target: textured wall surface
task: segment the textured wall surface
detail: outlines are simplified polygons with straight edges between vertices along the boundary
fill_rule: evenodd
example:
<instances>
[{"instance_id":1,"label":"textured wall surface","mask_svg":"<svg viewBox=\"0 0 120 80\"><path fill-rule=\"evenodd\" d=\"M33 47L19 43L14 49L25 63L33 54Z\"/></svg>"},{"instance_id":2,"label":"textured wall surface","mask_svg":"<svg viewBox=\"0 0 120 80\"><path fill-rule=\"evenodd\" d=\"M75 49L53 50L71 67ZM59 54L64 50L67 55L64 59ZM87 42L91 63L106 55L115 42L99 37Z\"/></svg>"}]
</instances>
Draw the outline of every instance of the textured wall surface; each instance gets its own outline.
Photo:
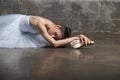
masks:
<instances>
[{"instance_id":1,"label":"textured wall surface","mask_svg":"<svg viewBox=\"0 0 120 80\"><path fill-rule=\"evenodd\" d=\"M80 32L85 32L83 33L90 32L103 32L120 33L120 12L119 7L120 9L120 4L119 0L83 0L0 0L0 13L1 15L6 14L16 13L32 15L37 15L42 16L48 18L56 23L63 25L65 25L70 26L73 30L73 32L77 31Z\"/></svg>"}]
</instances>

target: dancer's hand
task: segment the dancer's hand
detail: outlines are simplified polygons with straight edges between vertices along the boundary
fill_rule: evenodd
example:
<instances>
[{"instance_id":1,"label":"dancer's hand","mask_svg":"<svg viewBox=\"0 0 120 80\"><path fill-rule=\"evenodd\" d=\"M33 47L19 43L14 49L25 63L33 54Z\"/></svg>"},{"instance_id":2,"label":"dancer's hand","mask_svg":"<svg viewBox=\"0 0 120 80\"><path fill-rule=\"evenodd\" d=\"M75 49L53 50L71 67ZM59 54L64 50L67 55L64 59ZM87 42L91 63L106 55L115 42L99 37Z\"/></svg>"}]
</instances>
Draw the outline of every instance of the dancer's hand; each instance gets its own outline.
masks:
<instances>
[{"instance_id":1,"label":"dancer's hand","mask_svg":"<svg viewBox=\"0 0 120 80\"><path fill-rule=\"evenodd\" d=\"M80 41L84 43L86 46L91 44L91 40L87 37L85 35L81 34L80 36L79 34Z\"/></svg>"}]
</instances>

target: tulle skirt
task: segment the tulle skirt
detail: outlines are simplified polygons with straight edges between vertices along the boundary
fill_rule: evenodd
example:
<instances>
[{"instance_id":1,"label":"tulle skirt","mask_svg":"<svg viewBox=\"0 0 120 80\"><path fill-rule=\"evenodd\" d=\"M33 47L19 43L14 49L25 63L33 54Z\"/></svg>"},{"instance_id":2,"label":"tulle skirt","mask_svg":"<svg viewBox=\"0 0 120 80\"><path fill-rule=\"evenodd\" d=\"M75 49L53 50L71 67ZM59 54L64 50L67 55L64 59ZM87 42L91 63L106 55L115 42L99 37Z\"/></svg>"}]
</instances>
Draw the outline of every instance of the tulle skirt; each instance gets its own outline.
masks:
<instances>
[{"instance_id":1,"label":"tulle skirt","mask_svg":"<svg viewBox=\"0 0 120 80\"><path fill-rule=\"evenodd\" d=\"M29 28L29 24L27 25L23 25L22 27L21 22L22 23L24 23L24 21L28 22L25 20L21 18L26 15L16 14L10 14L12 15L8 15L0 16L0 48L31 48L44 47L49 45L49 44L41 35L37 33L32 33L32 31L33 30L29 31L30 30ZM26 30L26 32L21 30L20 29L21 25L23 30ZM27 29L28 27L28 31ZM34 32L34 29L33 31Z\"/></svg>"}]
</instances>

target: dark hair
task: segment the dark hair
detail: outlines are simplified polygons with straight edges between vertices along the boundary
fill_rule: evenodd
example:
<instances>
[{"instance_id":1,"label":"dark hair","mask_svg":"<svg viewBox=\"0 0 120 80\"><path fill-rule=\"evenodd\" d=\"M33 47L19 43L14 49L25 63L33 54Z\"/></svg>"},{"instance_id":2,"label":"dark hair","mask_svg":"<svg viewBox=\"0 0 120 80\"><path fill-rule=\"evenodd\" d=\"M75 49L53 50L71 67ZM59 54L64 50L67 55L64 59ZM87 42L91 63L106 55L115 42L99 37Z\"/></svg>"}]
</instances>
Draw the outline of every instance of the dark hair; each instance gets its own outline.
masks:
<instances>
[{"instance_id":1,"label":"dark hair","mask_svg":"<svg viewBox=\"0 0 120 80\"><path fill-rule=\"evenodd\" d=\"M62 31L62 35L63 39L67 38L71 36L71 28L66 26L62 26L61 31Z\"/></svg>"}]
</instances>

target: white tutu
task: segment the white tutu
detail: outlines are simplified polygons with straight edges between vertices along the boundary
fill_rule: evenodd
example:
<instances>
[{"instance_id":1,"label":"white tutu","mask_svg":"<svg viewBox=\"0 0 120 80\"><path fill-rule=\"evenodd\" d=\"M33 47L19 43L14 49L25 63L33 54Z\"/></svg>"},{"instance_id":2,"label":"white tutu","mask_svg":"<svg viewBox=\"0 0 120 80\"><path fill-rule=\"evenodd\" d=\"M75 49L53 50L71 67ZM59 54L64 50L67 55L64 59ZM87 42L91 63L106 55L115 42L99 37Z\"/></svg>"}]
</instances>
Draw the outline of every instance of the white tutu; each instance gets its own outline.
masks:
<instances>
[{"instance_id":1,"label":"white tutu","mask_svg":"<svg viewBox=\"0 0 120 80\"><path fill-rule=\"evenodd\" d=\"M0 47L3 48L34 48L41 47L50 46L50 45L37 30L34 30L29 24L29 16L18 14L10 14L12 15L8 15L0 16Z\"/></svg>"}]
</instances>

